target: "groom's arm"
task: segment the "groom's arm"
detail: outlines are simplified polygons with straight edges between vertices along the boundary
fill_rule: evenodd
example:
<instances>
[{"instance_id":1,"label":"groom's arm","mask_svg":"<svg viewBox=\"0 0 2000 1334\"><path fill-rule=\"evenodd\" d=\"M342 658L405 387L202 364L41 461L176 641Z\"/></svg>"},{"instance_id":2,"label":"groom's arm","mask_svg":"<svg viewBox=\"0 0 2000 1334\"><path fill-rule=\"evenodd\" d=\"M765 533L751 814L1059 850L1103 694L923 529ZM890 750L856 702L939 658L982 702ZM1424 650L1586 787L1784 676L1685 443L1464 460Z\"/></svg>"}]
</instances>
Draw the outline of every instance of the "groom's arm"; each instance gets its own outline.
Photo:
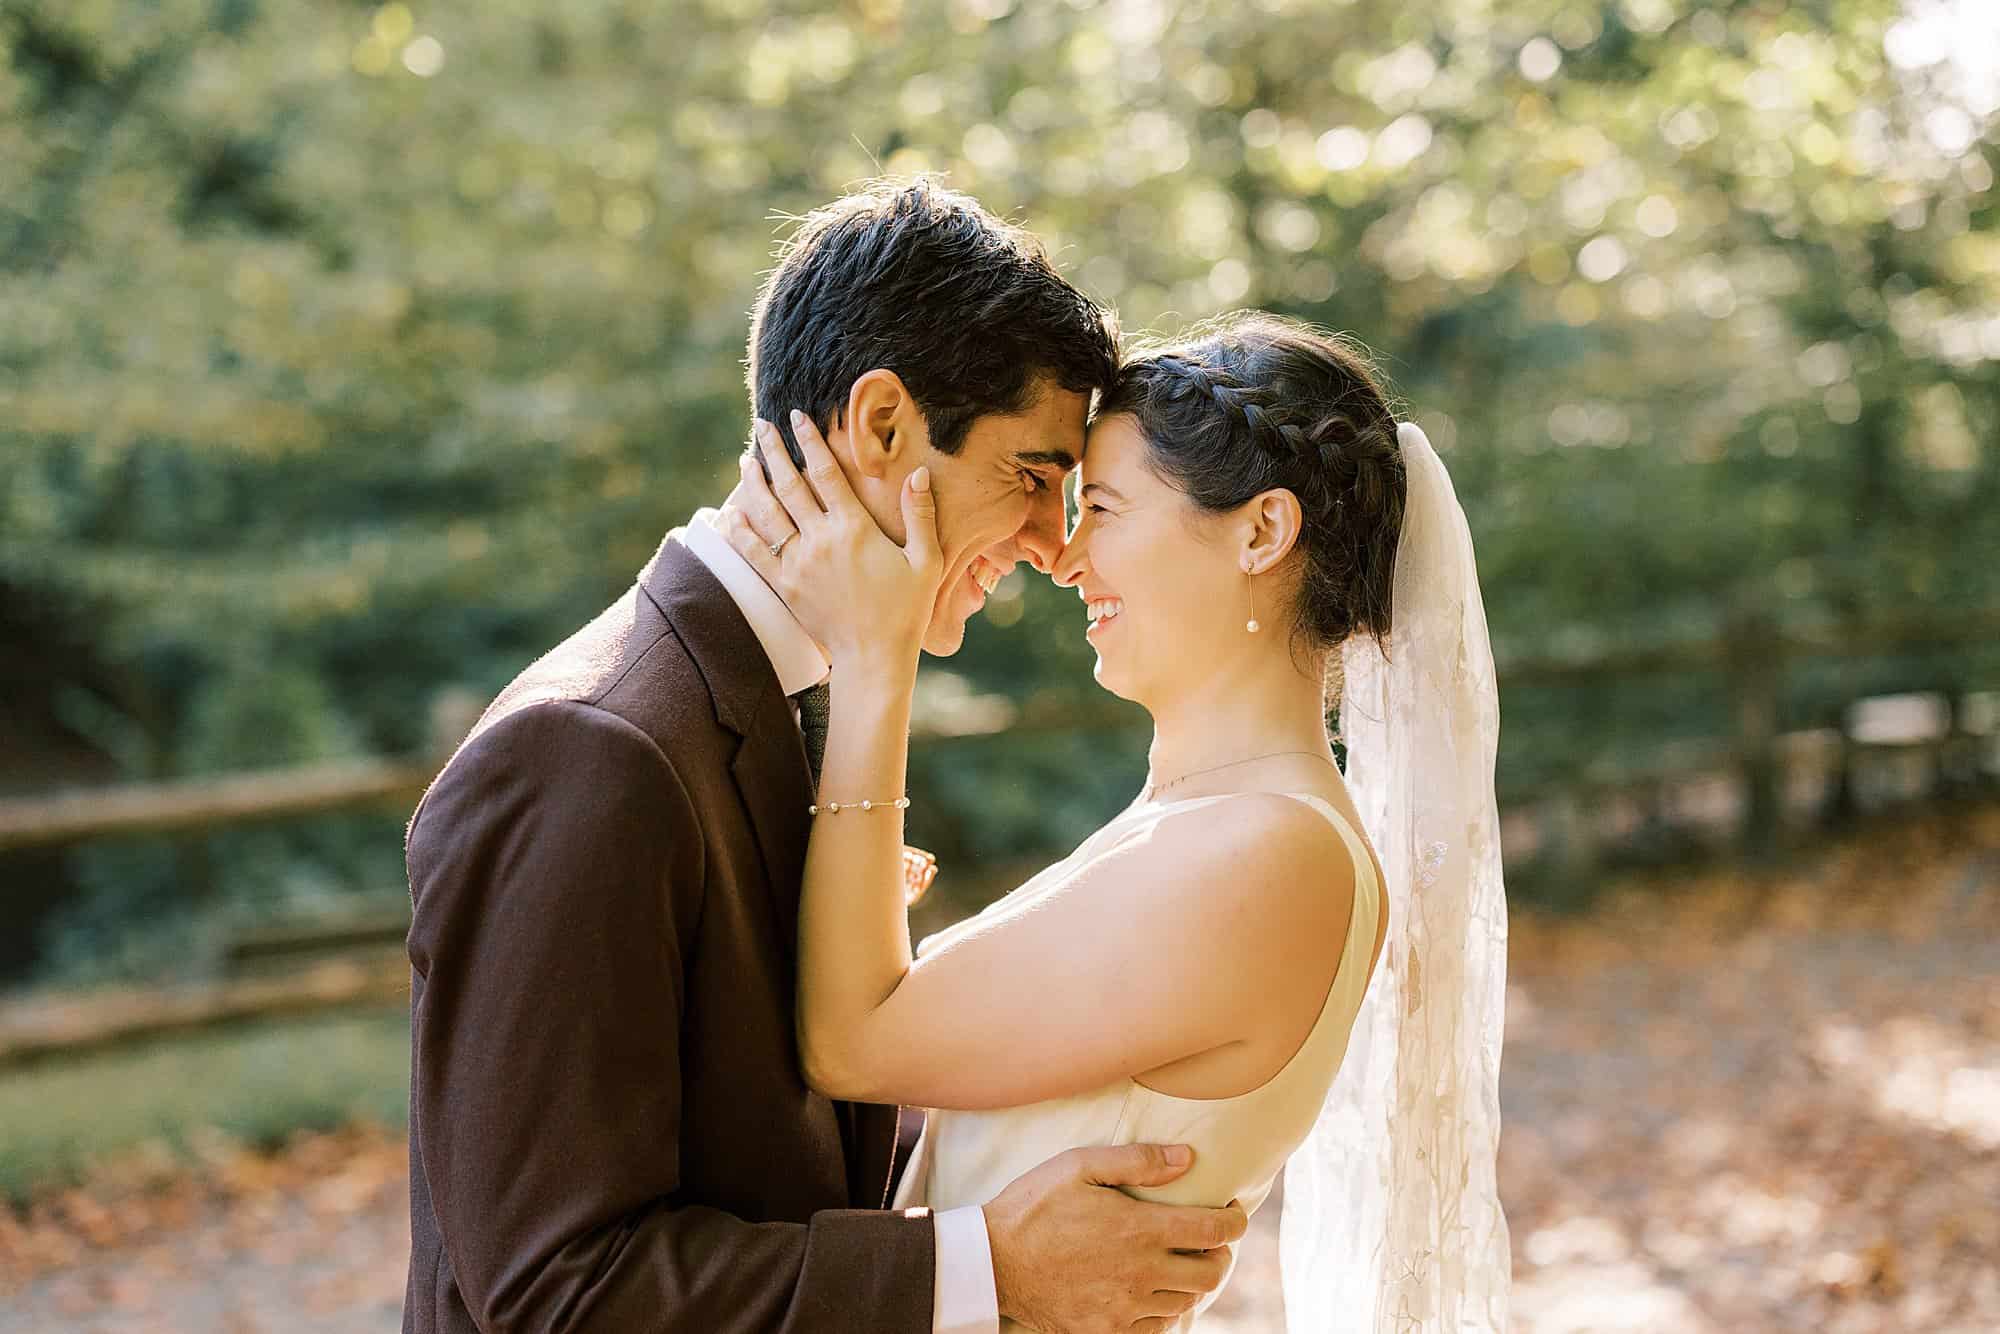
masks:
<instances>
[{"instance_id":1,"label":"groom's arm","mask_svg":"<svg viewBox=\"0 0 2000 1334\"><path fill-rule=\"evenodd\" d=\"M745 1334L932 1329L934 1224L925 1213L823 1211L806 1224L750 1223L713 1208L678 1203L684 958L700 909L704 847L686 792L658 747L623 719L580 703L558 702L525 707L472 740L431 789L410 832L409 858L415 910L409 950L421 983L413 1018L412 1125L450 1276L481 1330L712 1331Z\"/></svg>"}]
</instances>

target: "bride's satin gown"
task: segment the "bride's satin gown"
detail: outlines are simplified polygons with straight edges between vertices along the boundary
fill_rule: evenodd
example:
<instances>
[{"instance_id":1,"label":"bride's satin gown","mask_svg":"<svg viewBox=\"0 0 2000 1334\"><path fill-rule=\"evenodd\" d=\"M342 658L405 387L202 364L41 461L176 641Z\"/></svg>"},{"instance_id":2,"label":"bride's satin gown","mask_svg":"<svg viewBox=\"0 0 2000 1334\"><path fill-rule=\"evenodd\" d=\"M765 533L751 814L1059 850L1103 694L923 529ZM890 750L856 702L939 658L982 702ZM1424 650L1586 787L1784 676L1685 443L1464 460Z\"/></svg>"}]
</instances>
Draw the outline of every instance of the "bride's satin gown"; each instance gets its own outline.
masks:
<instances>
[{"instance_id":1,"label":"bride's satin gown","mask_svg":"<svg viewBox=\"0 0 2000 1334\"><path fill-rule=\"evenodd\" d=\"M1291 1152L1307 1138L1338 1070L1364 993L1382 904L1381 889L1365 844L1339 810L1312 794L1285 793L1322 814L1338 830L1354 865L1354 905L1336 973L1315 1025L1288 1063L1263 1085L1241 1096L1196 1100L1159 1093L1127 1077L1074 1096L992 1111L933 1110L894 1200L897 1208L926 1204L937 1210L985 1203L1025 1172L1068 1148L1141 1142L1192 1145L1197 1161L1187 1174L1164 1188L1130 1190L1141 1199L1217 1207L1238 1199L1251 1213L1263 1204ZM1047 892L1083 865L1147 834L1160 819L1228 798L1224 795L1168 803L1119 817L1092 835L1072 853L986 910L990 913ZM928 952L980 920L977 916L923 942ZM1200 951L1191 945L1188 953L1161 966L1177 968L1200 967ZM1172 1328L1186 1331L1214 1298L1213 1294ZM1298 893L1315 892L1313 883L1301 883ZM1003 1332L1023 1328L1003 1319Z\"/></svg>"}]
</instances>

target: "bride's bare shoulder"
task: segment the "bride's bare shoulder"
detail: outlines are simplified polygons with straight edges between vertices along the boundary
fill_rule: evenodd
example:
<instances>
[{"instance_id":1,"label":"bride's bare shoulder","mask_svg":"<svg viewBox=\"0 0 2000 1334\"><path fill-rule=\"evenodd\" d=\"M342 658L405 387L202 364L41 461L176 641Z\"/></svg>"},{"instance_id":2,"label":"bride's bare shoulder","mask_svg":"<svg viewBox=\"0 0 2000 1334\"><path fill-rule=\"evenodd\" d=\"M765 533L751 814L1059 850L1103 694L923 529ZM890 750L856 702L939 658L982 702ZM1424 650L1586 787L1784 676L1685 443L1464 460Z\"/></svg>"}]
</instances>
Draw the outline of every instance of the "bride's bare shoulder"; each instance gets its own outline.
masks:
<instances>
[{"instance_id":1,"label":"bride's bare shoulder","mask_svg":"<svg viewBox=\"0 0 2000 1334\"><path fill-rule=\"evenodd\" d=\"M1347 845L1326 817L1311 806L1285 794L1253 792L1163 815L1153 834L1153 855L1163 862L1188 868L1184 888L1195 896L1222 890L1237 906L1263 909L1274 925L1287 930L1316 925L1329 916L1344 917L1352 897L1354 869ZM1309 884L1321 891L1304 895L1298 891Z\"/></svg>"},{"instance_id":2,"label":"bride's bare shoulder","mask_svg":"<svg viewBox=\"0 0 2000 1334\"><path fill-rule=\"evenodd\" d=\"M925 939L921 954L1032 918L1063 920L1079 930L1115 929L1142 950L1178 951L1192 938L1204 941L1204 953L1223 952L1251 959L1276 947L1292 952L1303 939L1317 943L1344 918L1352 897L1353 867L1340 836L1324 817L1303 803L1279 794L1250 793L1121 816L1123 827L1099 843L1092 856L1047 874L938 936Z\"/></svg>"},{"instance_id":3,"label":"bride's bare shoulder","mask_svg":"<svg viewBox=\"0 0 2000 1334\"><path fill-rule=\"evenodd\" d=\"M1218 832L1228 831L1228 841L1237 844L1253 840L1266 842L1278 854L1308 854L1345 846L1329 821L1313 807L1291 795L1278 792L1241 792L1185 809L1163 811L1156 827L1161 837L1195 843L1212 842Z\"/></svg>"},{"instance_id":4,"label":"bride's bare shoulder","mask_svg":"<svg viewBox=\"0 0 2000 1334\"><path fill-rule=\"evenodd\" d=\"M1228 1097L1261 1085L1291 1058L1320 1014L1334 971L1338 966L1354 901L1356 868L1346 842L1325 815L1306 803L1278 793L1257 793L1205 805L1162 822L1155 852L1160 866L1178 867L1165 917L1175 921L1183 941L1190 936L1202 942L1194 987L1228 1041L1146 1073L1141 1082L1177 1097Z\"/></svg>"}]
</instances>

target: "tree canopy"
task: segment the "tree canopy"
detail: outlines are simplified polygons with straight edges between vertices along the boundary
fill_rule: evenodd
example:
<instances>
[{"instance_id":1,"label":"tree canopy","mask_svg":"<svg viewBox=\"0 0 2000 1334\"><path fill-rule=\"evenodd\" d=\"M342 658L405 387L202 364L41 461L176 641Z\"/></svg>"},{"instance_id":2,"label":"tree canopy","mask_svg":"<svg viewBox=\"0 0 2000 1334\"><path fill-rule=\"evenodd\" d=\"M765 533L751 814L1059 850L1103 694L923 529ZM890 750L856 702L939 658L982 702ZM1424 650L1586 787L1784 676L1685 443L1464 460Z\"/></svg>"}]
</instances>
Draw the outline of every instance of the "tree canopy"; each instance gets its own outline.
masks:
<instances>
[{"instance_id":1,"label":"tree canopy","mask_svg":"<svg viewBox=\"0 0 2000 1334\"><path fill-rule=\"evenodd\" d=\"M1977 605L2000 597L2000 195L2000 31L1974 0L1689 3L1685 0L1181 3L862 0L839 8L750 0L354 4L275 0L7 0L0 8L0 664L13 734L84 746L103 775L165 776L418 746L429 697L443 685L490 692L625 586L666 529L725 490L748 419L741 364L749 303L785 221L876 173L936 172L1040 233L1061 265L1135 329L1169 330L1222 309L1257 304L1353 332L1371 346L1452 467L1478 539L1490 618L1503 655L1643 642L1713 629L1720 609L1749 599L1795 621L1838 622L1912 604ZM945 807L935 839L972 854L1072 837L1137 773L1129 735L969 743L920 766ZM1017 577L927 689L1097 708L1074 600ZM1516 698L1502 771L1551 774L1680 730L1715 730L1719 695L1674 681L1619 704ZM236 846L224 863L265 876L269 863Z\"/></svg>"}]
</instances>

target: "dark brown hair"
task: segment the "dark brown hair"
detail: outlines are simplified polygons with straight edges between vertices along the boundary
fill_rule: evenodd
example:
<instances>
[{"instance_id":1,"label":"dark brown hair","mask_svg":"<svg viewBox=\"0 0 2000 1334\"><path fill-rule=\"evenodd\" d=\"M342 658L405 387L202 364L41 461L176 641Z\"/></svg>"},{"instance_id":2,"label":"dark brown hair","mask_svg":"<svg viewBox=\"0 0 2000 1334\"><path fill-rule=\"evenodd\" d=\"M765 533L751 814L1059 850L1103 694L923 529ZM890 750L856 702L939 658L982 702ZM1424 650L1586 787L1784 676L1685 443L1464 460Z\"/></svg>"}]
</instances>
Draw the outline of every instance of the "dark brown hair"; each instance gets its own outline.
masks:
<instances>
[{"instance_id":1,"label":"dark brown hair","mask_svg":"<svg viewBox=\"0 0 2000 1334\"><path fill-rule=\"evenodd\" d=\"M969 196L918 179L877 182L807 215L785 243L755 305L748 351L748 381L756 415L777 424L795 460L800 457L787 420L790 409L805 410L823 430L835 425L854 381L870 370L884 367L900 376L923 415L933 447L956 454L973 422L985 414L1022 412L1047 382L1084 395L1108 389L1118 371L1117 333L1110 315L1058 274L1033 234L1000 220Z\"/></svg>"},{"instance_id":2,"label":"dark brown hair","mask_svg":"<svg viewBox=\"0 0 2000 1334\"><path fill-rule=\"evenodd\" d=\"M1126 364L1096 415L1130 414L1148 441L1148 460L1155 472L1205 513L1230 512L1265 491L1284 487L1297 497L1304 519L1296 548L1303 562L1295 607L1289 608L1294 640L1324 652L1359 633L1385 641L1391 627L1393 572L1404 512L1405 474L1394 415L1364 350L1347 338L1263 312L1242 312L1206 325L1192 337L1138 356Z\"/></svg>"}]
</instances>

